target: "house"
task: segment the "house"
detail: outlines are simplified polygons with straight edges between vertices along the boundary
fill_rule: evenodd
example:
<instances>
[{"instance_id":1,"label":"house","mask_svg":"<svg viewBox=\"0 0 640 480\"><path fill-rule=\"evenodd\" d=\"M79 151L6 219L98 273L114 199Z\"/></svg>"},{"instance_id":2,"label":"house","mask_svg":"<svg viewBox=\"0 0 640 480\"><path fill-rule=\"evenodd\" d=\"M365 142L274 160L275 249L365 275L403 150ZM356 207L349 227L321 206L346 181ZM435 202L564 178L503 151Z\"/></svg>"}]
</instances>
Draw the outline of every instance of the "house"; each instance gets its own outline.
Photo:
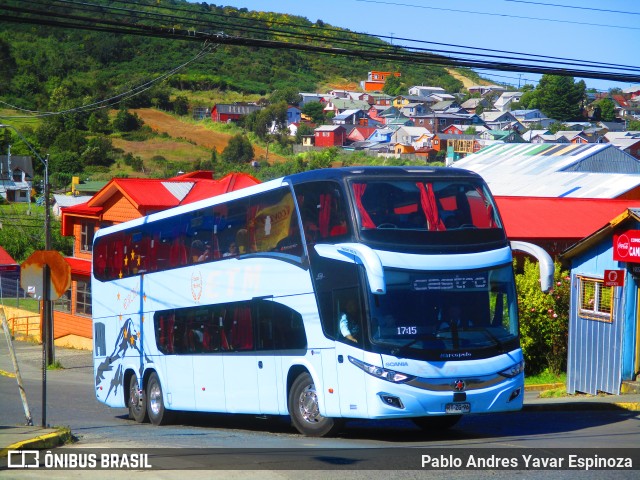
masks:
<instances>
[{"instance_id":1,"label":"house","mask_svg":"<svg viewBox=\"0 0 640 480\"><path fill-rule=\"evenodd\" d=\"M514 91L516 92L503 92L500 96L494 103L494 108L501 112L510 111L512 104L519 103L522 96L525 92Z\"/></svg>"},{"instance_id":2,"label":"house","mask_svg":"<svg viewBox=\"0 0 640 480\"><path fill-rule=\"evenodd\" d=\"M483 110L488 108L492 105L484 98L472 98L467 100L461 104L461 108L471 113L475 113L480 107Z\"/></svg>"},{"instance_id":3,"label":"house","mask_svg":"<svg viewBox=\"0 0 640 480\"><path fill-rule=\"evenodd\" d=\"M460 158L472 153L479 151L484 146L477 135L455 134L436 133L432 140L432 147L436 152L443 151L447 151L449 154L449 147L451 147L451 151L454 155L452 160L456 161Z\"/></svg>"},{"instance_id":4,"label":"house","mask_svg":"<svg viewBox=\"0 0 640 480\"><path fill-rule=\"evenodd\" d=\"M386 94L380 93L372 93L368 95L373 102L372 105L387 107L391 106L393 101L394 97Z\"/></svg>"},{"instance_id":5,"label":"house","mask_svg":"<svg viewBox=\"0 0 640 480\"><path fill-rule=\"evenodd\" d=\"M548 128L552 124L556 122L556 121L547 117L538 109L530 109L526 110L515 110L511 112L516 119L527 128L532 125L538 124L544 128Z\"/></svg>"},{"instance_id":6,"label":"house","mask_svg":"<svg viewBox=\"0 0 640 480\"><path fill-rule=\"evenodd\" d=\"M478 94L482 96L497 93L501 93L506 91L506 88L496 85L474 85L467 88L470 94Z\"/></svg>"},{"instance_id":7,"label":"house","mask_svg":"<svg viewBox=\"0 0 640 480\"><path fill-rule=\"evenodd\" d=\"M59 217L61 216L61 208L68 207L85 203L91 199L91 196L85 195L81 196L54 194L53 196L52 213L54 216Z\"/></svg>"},{"instance_id":8,"label":"house","mask_svg":"<svg viewBox=\"0 0 640 480\"><path fill-rule=\"evenodd\" d=\"M324 108L324 112L327 113L333 112L336 116L345 111L350 110L361 110L367 112L371 106L365 101L358 100L354 100L350 99L332 99L328 101Z\"/></svg>"},{"instance_id":9,"label":"house","mask_svg":"<svg viewBox=\"0 0 640 480\"><path fill-rule=\"evenodd\" d=\"M24 295L24 290L23 292L20 286L20 281L21 267L4 248L0 246L0 285L2 289L2 295L3 299L13 298L17 298Z\"/></svg>"},{"instance_id":10,"label":"house","mask_svg":"<svg viewBox=\"0 0 640 480\"><path fill-rule=\"evenodd\" d=\"M211 121L221 123L236 122L248 115L261 109L259 105L234 103L236 104L215 104L211 111Z\"/></svg>"},{"instance_id":11,"label":"house","mask_svg":"<svg viewBox=\"0 0 640 480\"><path fill-rule=\"evenodd\" d=\"M495 199L509 239L529 242L544 248L548 254L555 258L571 246L584 239L632 206L640 206L640 200L628 200L593 198L503 196L497 195Z\"/></svg>"},{"instance_id":12,"label":"house","mask_svg":"<svg viewBox=\"0 0 640 480\"><path fill-rule=\"evenodd\" d=\"M394 144L410 145L414 143L417 139L426 134L431 135L431 132L427 129L423 127L406 126L402 126L393 133L391 137L391 143Z\"/></svg>"},{"instance_id":13,"label":"house","mask_svg":"<svg viewBox=\"0 0 640 480\"><path fill-rule=\"evenodd\" d=\"M361 89L366 92L371 92L382 91L386 82L387 78L391 76L399 77L402 75L398 72L370 71L366 80L360 82Z\"/></svg>"},{"instance_id":14,"label":"house","mask_svg":"<svg viewBox=\"0 0 640 480\"><path fill-rule=\"evenodd\" d=\"M418 116L422 116L428 113L428 108L424 104L420 103L408 103L400 106L400 111L404 116L409 117Z\"/></svg>"},{"instance_id":15,"label":"house","mask_svg":"<svg viewBox=\"0 0 640 480\"><path fill-rule=\"evenodd\" d=\"M479 137L485 140L496 142L511 143L523 143L524 141L520 135L516 131L504 130L487 130L481 133L480 133Z\"/></svg>"},{"instance_id":16,"label":"house","mask_svg":"<svg viewBox=\"0 0 640 480\"><path fill-rule=\"evenodd\" d=\"M322 125L314 130L315 139L314 142L316 147L322 147L324 148L344 145L346 141L346 129L341 125Z\"/></svg>"},{"instance_id":17,"label":"house","mask_svg":"<svg viewBox=\"0 0 640 480\"><path fill-rule=\"evenodd\" d=\"M230 174L219 180L213 180L211 172L195 172L168 179L147 179L119 178L113 179L100 191L85 203L61 208L61 232L63 236L74 236L73 256L64 259L71 266L72 286L59 300L54 301L54 337L56 344L67 345L88 349L92 349L91 288L91 278L93 237L98 228L120 223L173 207L204 199L259 183L257 179L247 174Z\"/></svg>"},{"instance_id":18,"label":"house","mask_svg":"<svg viewBox=\"0 0 640 480\"><path fill-rule=\"evenodd\" d=\"M463 109L457 101L453 100L448 100L446 101L440 101L434 104L430 107L432 111L442 113L469 113Z\"/></svg>"},{"instance_id":19,"label":"house","mask_svg":"<svg viewBox=\"0 0 640 480\"><path fill-rule=\"evenodd\" d=\"M413 86L408 89L408 94L411 96L424 97L428 97L429 95L441 93L442 94L446 93L445 89L441 87L425 86Z\"/></svg>"},{"instance_id":20,"label":"house","mask_svg":"<svg viewBox=\"0 0 640 480\"><path fill-rule=\"evenodd\" d=\"M522 132L526 129L524 125L518 121L518 119L514 116L512 112L504 112L486 111L480 114L480 117L490 129L501 130L515 130Z\"/></svg>"},{"instance_id":21,"label":"house","mask_svg":"<svg viewBox=\"0 0 640 480\"><path fill-rule=\"evenodd\" d=\"M635 102L626 99L624 95L612 95L611 97L614 102L615 106L616 117L619 118L624 119L628 117L640 117L640 106Z\"/></svg>"},{"instance_id":22,"label":"house","mask_svg":"<svg viewBox=\"0 0 640 480\"><path fill-rule=\"evenodd\" d=\"M301 98L301 100L299 106L302 107L308 103L314 102L318 102L320 103L324 101L325 96L324 94L314 93L310 93L300 92L299 94Z\"/></svg>"},{"instance_id":23,"label":"house","mask_svg":"<svg viewBox=\"0 0 640 480\"><path fill-rule=\"evenodd\" d=\"M359 109L349 109L337 114L332 120L333 125L356 125L361 124L361 120L367 118L367 111Z\"/></svg>"},{"instance_id":24,"label":"house","mask_svg":"<svg viewBox=\"0 0 640 480\"><path fill-rule=\"evenodd\" d=\"M640 257L636 246L640 241L640 209L629 207L621 213L612 215L602 226L563 252L559 258L563 263L570 265L571 289L572 293L569 315L568 361L567 370L567 393L581 392L596 395L602 392L619 395L625 382L635 380L640 369L640 347L638 282L640 278Z\"/></svg>"},{"instance_id":25,"label":"house","mask_svg":"<svg viewBox=\"0 0 640 480\"><path fill-rule=\"evenodd\" d=\"M524 141L528 142L532 142L532 139L540 135L551 135L551 132L549 130L545 129L540 130L532 129L533 130L528 130L520 135L522 137ZM542 143L544 142L539 142Z\"/></svg>"},{"instance_id":26,"label":"house","mask_svg":"<svg viewBox=\"0 0 640 480\"><path fill-rule=\"evenodd\" d=\"M295 106L288 106L287 111L287 125L295 124L299 124L301 121L301 116L302 114L301 109Z\"/></svg>"},{"instance_id":27,"label":"house","mask_svg":"<svg viewBox=\"0 0 640 480\"><path fill-rule=\"evenodd\" d=\"M455 166L474 171L485 179L494 195L511 196L559 197L626 199L640 199L640 161L612 145L604 143L583 145L569 144L512 144L498 143L487 147L456 162Z\"/></svg>"},{"instance_id":28,"label":"house","mask_svg":"<svg viewBox=\"0 0 640 480\"><path fill-rule=\"evenodd\" d=\"M426 105L424 97L405 95L399 95L394 98L392 102L393 106L399 109L406 105L413 104L417 104L422 103Z\"/></svg>"},{"instance_id":29,"label":"house","mask_svg":"<svg viewBox=\"0 0 640 480\"><path fill-rule=\"evenodd\" d=\"M347 141L351 143L356 142L363 142L368 140L375 131L378 130L376 127L362 126L355 126L348 132L347 137Z\"/></svg>"},{"instance_id":30,"label":"house","mask_svg":"<svg viewBox=\"0 0 640 480\"><path fill-rule=\"evenodd\" d=\"M378 129L375 129L367 139L367 141L371 142L380 143L390 143L393 134L395 130L388 128L382 128Z\"/></svg>"},{"instance_id":31,"label":"house","mask_svg":"<svg viewBox=\"0 0 640 480\"><path fill-rule=\"evenodd\" d=\"M636 132L609 132L604 135L604 141L614 145L621 150L631 155L636 158L640 159L640 131Z\"/></svg>"},{"instance_id":32,"label":"house","mask_svg":"<svg viewBox=\"0 0 640 480\"><path fill-rule=\"evenodd\" d=\"M29 156L9 155L0 156L0 196L10 203L26 203L30 202L33 177L33 173L32 158Z\"/></svg>"}]
</instances>

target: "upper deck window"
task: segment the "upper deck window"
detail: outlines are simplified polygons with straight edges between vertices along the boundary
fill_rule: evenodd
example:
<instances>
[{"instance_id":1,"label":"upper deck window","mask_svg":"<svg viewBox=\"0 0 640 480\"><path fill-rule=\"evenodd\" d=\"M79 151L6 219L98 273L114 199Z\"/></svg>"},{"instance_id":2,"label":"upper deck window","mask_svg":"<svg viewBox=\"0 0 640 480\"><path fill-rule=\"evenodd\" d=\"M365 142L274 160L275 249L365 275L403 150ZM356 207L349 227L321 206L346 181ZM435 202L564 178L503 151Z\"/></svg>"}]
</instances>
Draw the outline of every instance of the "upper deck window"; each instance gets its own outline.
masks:
<instances>
[{"instance_id":1,"label":"upper deck window","mask_svg":"<svg viewBox=\"0 0 640 480\"><path fill-rule=\"evenodd\" d=\"M358 228L361 238L365 241L406 244L480 244L505 239L500 220L491 195L483 182L474 178L456 178L431 181L424 178L413 179L355 179L350 183L353 200L358 220Z\"/></svg>"}]
</instances>

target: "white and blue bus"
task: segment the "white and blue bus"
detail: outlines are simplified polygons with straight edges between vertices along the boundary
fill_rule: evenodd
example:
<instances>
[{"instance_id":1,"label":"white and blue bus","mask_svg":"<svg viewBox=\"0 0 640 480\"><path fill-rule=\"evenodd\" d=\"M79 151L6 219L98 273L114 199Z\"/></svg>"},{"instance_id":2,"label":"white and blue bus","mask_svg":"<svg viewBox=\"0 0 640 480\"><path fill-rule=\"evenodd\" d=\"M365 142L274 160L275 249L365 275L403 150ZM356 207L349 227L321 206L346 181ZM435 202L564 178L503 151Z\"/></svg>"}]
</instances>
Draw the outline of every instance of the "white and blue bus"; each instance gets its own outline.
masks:
<instances>
[{"instance_id":1,"label":"white and blue bus","mask_svg":"<svg viewBox=\"0 0 640 480\"><path fill-rule=\"evenodd\" d=\"M175 411L218 412L290 416L294 427L306 436L334 434L346 419L410 418L424 428L446 428L455 424L463 414L519 410L523 401L523 356L519 344L517 303L511 248L489 189L479 175L455 168L356 167L318 170L292 175L99 230L94 239L92 283L95 389L98 400L114 407L129 407L129 416L139 422L166 423ZM554 268L549 256L542 258L546 283Z\"/></svg>"}]
</instances>

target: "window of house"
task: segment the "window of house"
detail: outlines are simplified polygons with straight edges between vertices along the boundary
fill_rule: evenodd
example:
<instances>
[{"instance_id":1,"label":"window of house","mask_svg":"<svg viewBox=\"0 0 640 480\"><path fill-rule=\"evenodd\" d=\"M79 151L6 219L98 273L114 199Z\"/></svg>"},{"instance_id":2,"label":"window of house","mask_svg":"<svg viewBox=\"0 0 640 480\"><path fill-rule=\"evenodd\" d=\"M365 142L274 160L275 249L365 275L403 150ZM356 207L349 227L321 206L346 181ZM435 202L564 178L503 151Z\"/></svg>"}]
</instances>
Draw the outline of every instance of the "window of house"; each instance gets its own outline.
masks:
<instances>
[{"instance_id":1,"label":"window of house","mask_svg":"<svg viewBox=\"0 0 640 480\"><path fill-rule=\"evenodd\" d=\"M53 303L53 307L55 311L58 311L70 313L71 311L71 289L69 289Z\"/></svg>"},{"instance_id":2,"label":"window of house","mask_svg":"<svg viewBox=\"0 0 640 480\"><path fill-rule=\"evenodd\" d=\"M79 281L78 280L77 285L76 302L75 311L77 315L91 316L92 312L91 301L91 287L89 282Z\"/></svg>"},{"instance_id":3,"label":"window of house","mask_svg":"<svg viewBox=\"0 0 640 480\"><path fill-rule=\"evenodd\" d=\"M613 287L605 286L603 280L594 278L584 277L579 277L579 286L580 316L589 319L610 322L613 320L613 305L614 301L613 292Z\"/></svg>"},{"instance_id":4,"label":"window of house","mask_svg":"<svg viewBox=\"0 0 640 480\"><path fill-rule=\"evenodd\" d=\"M22 171L17 169L13 171L13 176L12 174L13 180L13 181L17 182L21 182L22 180Z\"/></svg>"},{"instance_id":5,"label":"window of house","mask_svg":"<svg viewBox=\"0 0 640 480\"><path fill-rule=\"evenodd\" d=\"M95 229L94 222L88 221L83 221L81 224L81 243L80 248L82 252L91 252L93 248L94 231Z\"/></svg>"}]
</instances>

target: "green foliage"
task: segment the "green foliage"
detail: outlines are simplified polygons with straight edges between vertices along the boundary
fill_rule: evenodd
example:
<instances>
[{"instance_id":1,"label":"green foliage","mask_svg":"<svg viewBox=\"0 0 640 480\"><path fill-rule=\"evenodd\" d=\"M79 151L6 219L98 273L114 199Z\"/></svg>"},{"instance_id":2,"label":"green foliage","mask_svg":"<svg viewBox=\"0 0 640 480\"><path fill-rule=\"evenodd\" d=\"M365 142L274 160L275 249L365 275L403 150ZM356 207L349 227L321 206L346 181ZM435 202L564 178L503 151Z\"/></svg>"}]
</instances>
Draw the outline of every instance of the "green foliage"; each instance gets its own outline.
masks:
<instances>
[{"instance_id":1,"label":"green foliage","mask_svg":"<svg viewBox=\"0 0 640 480\"><path fill-rule=\"evenodd\" d=\"M560 121L578 120L582 118L582 110L586 96L586 84L581 80L575 84L573 77L544 74L534 91L526 92L521 98L520 103L529 109L538 108L548 117Z\"/></svg>"},{"instance_id":2,"label":"green foliage","mask_svg":"<svg viewBox=\"0 0 640 480\"><path fill-rule=\"evenodd\" d=\"M524 354L527 373L536 374L547 370L553 374L558 374L566 369L566 363L568 336L570 285L570 279L567 271L562 271L559 264L555 264L554 281L554 289L546 294L540 290L539 271L538 264L526 259L523 266L523 272L516 275L516 281L518 292L521 344Z\"/></svg>"},{"instance_id":3,"label":"green foliage","mask_svg":"<svg viewBox=\"0 0 640 480\"><path fill-rule=\"evenodd\" d=\"M629 120L627 124L627 130L631 131L635 131L640 130L640 120Z\"/></svg>"},{"instance_id":4,"label":"green foliage","mask_svg":"<svg viewBox=\"0 0 640 480\"><path fill-rule=\"evenodd\" d=\"M113 120L112 125L113 129L120 132L129 132L137 130L141 127L143 123L141 119L135 113L131 114L128 110L124 109L120 109L116 116Z\"/></svg>"},{"instance_id":5,"label":"green foliage","mask_svg":"<svg viewBox=\"0 0 640 480\"><path fill-rule=\"evenodd\" d=\"M325 116L324 109L324 105L319 102L309 102L304 105L301 110L303 114L308 115L314 123L319 124L323 122Z\"/></svg>"},{"instance_id":6,"label":"green foliage","mask_svg":"<svg viewBox=\"0 0 640 480\"><path fill-rule=\"evenodd\" d=\"M223 162L231 164L241 164L250 162L255 158L255 153L252 144L246 136L242 134L237 134L230 139L228 144L221 154Z\"/></svg>"},{"instance_id":7,"label":"green foliage","mask_svg":"<svg viewBox=\"0 0 640 480\"><path fill-rule=\"evenodd\" d=\"M188 114L189 108L189 102L187 97L182 95L178 95L175 99L173 103L173 111L178 115L184 115Z\"/></svg>"},{"instance_id":8,"label":"green foliage","mask_svg":"<svg viewBox=\"0 0 640 480\"><path fill-rule=\"evenodd\" d=\"M613 121L616 119L615 104L613 100L609 98L603 98L593 103L595 107L593 115L593 120Z\"/></svg>"},{"instance_id":9,"label":"green foliage","mask_svg":"<svg viewBox=\"0 0 640 480\"><path fill-rule=\"evenodd\" d=\"M401 94L405 92L406 87L402 83L399 77L397 77L394 75L390 75L386 80L382 91L386 94L394 97Z\"/></svg>"}]
</instances>

